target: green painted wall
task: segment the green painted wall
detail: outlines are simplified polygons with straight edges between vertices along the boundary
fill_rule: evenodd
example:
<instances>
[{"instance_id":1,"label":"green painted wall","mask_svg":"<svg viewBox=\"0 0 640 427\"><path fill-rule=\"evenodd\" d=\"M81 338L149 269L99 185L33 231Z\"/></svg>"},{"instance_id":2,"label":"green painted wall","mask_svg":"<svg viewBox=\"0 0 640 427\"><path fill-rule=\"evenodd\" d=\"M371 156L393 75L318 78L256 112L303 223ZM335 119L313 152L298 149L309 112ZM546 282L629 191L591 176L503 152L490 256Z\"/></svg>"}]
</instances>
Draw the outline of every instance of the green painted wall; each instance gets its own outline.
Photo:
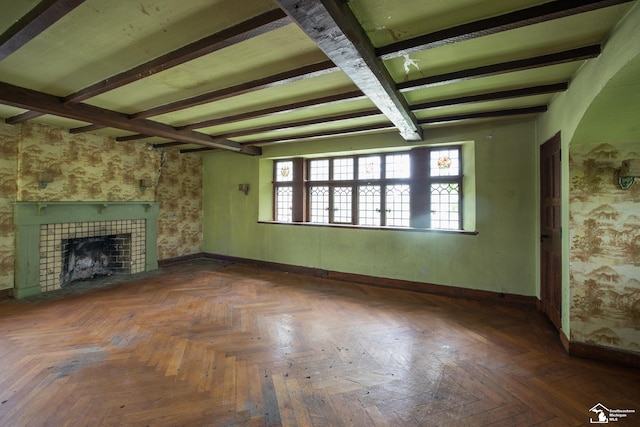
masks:
<instances>
[{"instance_id":1,"label":"green painted wall","mask_svg":"<svg viewBox=\"0 0 640 427\"><path fill-rule=\"evenodd\" d=\"M406 143L395 134L378 134L373 136L325 139L294 144L282 144L264 148L264 154L261 159L224 152L211 153L204 157L203 214L204 252L351 273L523 295L536 295L536 268L534 252L536 245L536 149L533 122L504 122L463 127L431 128L426 130L428 144L465 142L475 150L475 165L475 198L477 235L466 235L380 230L365 230L258 223L258 218L265 219L270 211L271 177L270 169L273 158L376 149L406 149ZM239 183L249 183L250 189L246 196L237 189Z\"/></svg>"}]
</instances>

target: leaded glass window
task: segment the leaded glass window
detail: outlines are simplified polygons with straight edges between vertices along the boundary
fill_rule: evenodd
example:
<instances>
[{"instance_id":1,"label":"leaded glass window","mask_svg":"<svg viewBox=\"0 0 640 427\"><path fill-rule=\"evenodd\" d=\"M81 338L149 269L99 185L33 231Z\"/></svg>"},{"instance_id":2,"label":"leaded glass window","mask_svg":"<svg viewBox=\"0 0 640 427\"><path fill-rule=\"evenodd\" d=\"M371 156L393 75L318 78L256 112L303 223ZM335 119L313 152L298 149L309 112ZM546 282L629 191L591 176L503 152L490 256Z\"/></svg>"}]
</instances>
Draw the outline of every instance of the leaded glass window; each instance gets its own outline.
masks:
<instances>
[{"instance_id":1,"label":"leaded glass window","mask_svg":"<svg viewBox=\"0 0 640 427\"><path fill-rule=\"evenodd\" d=\"M364 157L360 157L358 163L358 179L379 179L381 176L381 165L380 156L368 156Z\"/></svg>"},{"instance_id":2,"label":"leaded glass window","mask_svg":"<svg viewBox=\"0 0 640 427\"><path fill-rule=\"evenodd\" d=\"M446 229L458 229L460 224L459 205L459 185L456 183L449 183L447 184L431 184L431 228Z\"/></svg>"},{"instance_id":3,"label":"leaded glass window","mask_svg":"<svg viewBox=\"0 0 640 427\"><path fill-rule=\"evenodd\" d=\"M359 225L368 226L381 226L381 190L380 186L377 185L373 186L358 186L358 213Z\"/></svg>"},{"instance_id":4,"label":"leaded glass window","mask_svg":"<svg viewBox=\"0 0 640 427\"><path fill-rule=\"evenodd\" d=\"M299 158L274 161L274 219L281 222L300 221L327 224L346 224L365 227L410 227L460 230L462 223L462 162L460 146L442 146L438 147L418 147L406 152L385 153L306 159Z\"/></svg>"},{"instance_id":5,"label":"leaded glass window","mask_svg":"<svg viewBox=\"0 0 640 427\"><path fill-rule=\"evenodd\" d=\"M292 171L293 167L293 161L277 161L276 164L276 182L291 182L293 179L293 175Z\"/></svg>"},{"instance_id":6,"label":"leaded glass window","mask_svg":"<svg viewBox=\"0 0 640 427\"><path fill-rule=\"evenodd\" d=\"M330 191L328 186L312 186L309 191L310 197L310 221L317 223L329 223L329 209Z\"/></svg>"},{"instance_id":7,"label":"leaded glass window","mask_svg":"<svg viewBox=\"0 0 640 427\"><path fill-rule=\"evenodd\" d=\"M325 181L329 179L329 162L328 158L323 160L311 160L309 163L310 167L309 168L309 179L312 181Z\"/></svg>"},{"instance_id":8,"label":"leaded glass window","mask_svg":"<svg viewBox=\"0 0 640 427\"><path fill-rule=\"evenodd\" d=\"M352 223L352 187L335 187L333 191L333 212L334 222L339 223L344 223L348 224Z\"/></svg>"},{"instance_id":9,"label":"leaded glass window","mask_svg":"<svg viewBox=\"0 0 640 427\"><path fill-rule=\"evenodd\" d=\"M410 165L410 155L406 153L402 154L395 154L386 156L386 160L385 177L389 179L390 178L410 178L411 174Z\"/></svg>"},{"instance_id":10,"label":"leaded glass window","mask_svg":"<svg viewBox=\"0 0 640 427\"><path fill-rule=\"evenodd\" d=\"M333 175L332 179L337 181L340 180L353 180L354 174L354 165L353 158L337 158L333 160Z\"/></svg>"},{"instance_id":11,"label":"leaded glass window","mask_svg":"<svg viewBox=\"0 0 640 427\"><path fill-rule=\"evenodd\" d=\"M276 194L276 210L276 221L285 222L292 222L292 207L293 209L292 200L293 190L291 186L281 186L277 187Z\"/></svg>"},{"instance_id":12,"label":"leaded glass window","mask_svg":"<svg viewBox=\"0 0 640 427\"><path fill-rule=\"evenodd\" d=\"M403 184L401 185L389 185L386 189L386 225L396 227L409 227L411 218L410 213L410 185Z\"/></svg>"}]
</instances>

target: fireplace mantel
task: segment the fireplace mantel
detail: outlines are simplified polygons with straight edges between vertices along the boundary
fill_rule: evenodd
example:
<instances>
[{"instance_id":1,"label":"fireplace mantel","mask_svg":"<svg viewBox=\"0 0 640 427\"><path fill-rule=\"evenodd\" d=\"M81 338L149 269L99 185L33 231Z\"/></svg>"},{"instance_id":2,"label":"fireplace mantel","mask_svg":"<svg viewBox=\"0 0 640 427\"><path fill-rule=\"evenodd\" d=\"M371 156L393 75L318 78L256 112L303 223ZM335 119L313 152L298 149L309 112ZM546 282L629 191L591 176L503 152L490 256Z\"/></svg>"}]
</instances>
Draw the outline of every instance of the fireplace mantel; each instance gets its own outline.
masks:
<instances>
[{"instance_id":1,"label":"fireplace mantel","mask_svg":"<svg viewBox=\"0 0 640 427\"><path fill-rule=\"evenodd\" d=\"M44 201L35 201L31 202L16 202L14 206L14 219L16 243L14 297L22 298L40 293L40 252L39 248L40 240L40 226L46 224L53 224L79 222L111 221L145 219L145 270L150 271L158 268L157 261L157 220L159 212L159 203L147 201L121 202L101 201L91 201L87 202L73 201L52 202Z\"/></svg>"}]
</instances>

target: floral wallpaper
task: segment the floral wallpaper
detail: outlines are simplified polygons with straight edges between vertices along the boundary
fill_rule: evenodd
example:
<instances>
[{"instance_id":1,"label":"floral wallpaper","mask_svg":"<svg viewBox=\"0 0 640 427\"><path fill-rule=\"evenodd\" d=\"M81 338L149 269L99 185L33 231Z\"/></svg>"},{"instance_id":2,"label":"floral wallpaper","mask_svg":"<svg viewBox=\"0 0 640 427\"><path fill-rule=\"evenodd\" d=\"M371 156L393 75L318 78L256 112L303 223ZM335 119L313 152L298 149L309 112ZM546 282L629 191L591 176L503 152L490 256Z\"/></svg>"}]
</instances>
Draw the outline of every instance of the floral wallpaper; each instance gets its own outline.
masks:
<instances>
[{"instance_id":1,"label":"floral wallpaper","mask_svg":"<svg viewBox=\"0 0 640 427\"><path fill-rule=\"evenodd\" d=\"M19 126L0 124L0 290L13 287L14 242L13 223L13 201L160 201L160 213L158 223L158 260L202 252L201 212L202 176L201 156L194 154L181 154L176 150L153 149L145 143L117 142L111 138L90 134L73 135L64 129L32 123L26 123ZM43 190L39 183L41 173L47 173L52 179ZM142 192L139 183L142 178L152 185Z\"/></svg>"},{"instance_id":2,"label":"floral wallpaper","mask_svg":"<svg viewBox=\"0 0 640 427\"><path fill-rule=\"evenodd\" d=\"M570 188L571 265L570 270L571 292L571 339L580 342L617 348L640 353L640 182L636 182L629 190L621 190L617 182L616 173L624 159L640 159L640 142L623 144L600 144L576 145L571 147L570 164L571 177Z\"/></svg>"},{"instance_id":3,"label":"floral wallpaper","mask_svg":"<svg viewBox=\"0 0 640 427\"><path fill-rule=\"evenodd\" d=\"M19 133L15 127L0 123L0 290L8 289L13 287L14 279L14 238L13 215L13 203L16 199L17 189L18 145L18 137Z\"/></svg>"},{"instance_id":4,"label":"floral wallpaper","mask_svg":"<svg viewBox=\"0 0 640 427\"><path fill-rule=\"evenodd\" d=\"M200 155L194 154L181 154L176 149L163 151L162 160L162 166L157 189L156 200L160 202L160 214L158 220L158 260L178 257L202 252L202 159Z\"/></svg>"}]
</instances>

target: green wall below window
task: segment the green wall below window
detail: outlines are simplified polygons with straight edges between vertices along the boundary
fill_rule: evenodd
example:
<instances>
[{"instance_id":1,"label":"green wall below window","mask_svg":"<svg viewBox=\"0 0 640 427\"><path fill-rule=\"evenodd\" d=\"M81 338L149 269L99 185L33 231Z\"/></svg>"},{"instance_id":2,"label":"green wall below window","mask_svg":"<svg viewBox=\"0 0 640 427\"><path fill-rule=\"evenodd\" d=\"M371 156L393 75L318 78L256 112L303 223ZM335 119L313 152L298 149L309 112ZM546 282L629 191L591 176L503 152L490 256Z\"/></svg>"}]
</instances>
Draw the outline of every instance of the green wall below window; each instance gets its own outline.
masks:
<instances>
[{"instance_id":1,"label":"green wall below window","mask_svg":"<svg viewBox=\"0 0 640 427\"><path fill-rule=\"evenodd\" d=\"M384 149L406 150L411 147L394 133L363 137L338 138L263 147L263 157L257 158L222 152L212 153L204 157L203 248L208 253L364 275L531 296L536 295L537 177L537 147L535 143L533 122L504 122L463 127L429 128L425 130L427 144L471 142L475 153L475 207L475 235L426 232L357 229L258 223L270 214L271 182L271 165L274 158L355 152ZM249 191L247 195L237 189L239 183L249 183Z\"/></svg>"}]
</instances>

